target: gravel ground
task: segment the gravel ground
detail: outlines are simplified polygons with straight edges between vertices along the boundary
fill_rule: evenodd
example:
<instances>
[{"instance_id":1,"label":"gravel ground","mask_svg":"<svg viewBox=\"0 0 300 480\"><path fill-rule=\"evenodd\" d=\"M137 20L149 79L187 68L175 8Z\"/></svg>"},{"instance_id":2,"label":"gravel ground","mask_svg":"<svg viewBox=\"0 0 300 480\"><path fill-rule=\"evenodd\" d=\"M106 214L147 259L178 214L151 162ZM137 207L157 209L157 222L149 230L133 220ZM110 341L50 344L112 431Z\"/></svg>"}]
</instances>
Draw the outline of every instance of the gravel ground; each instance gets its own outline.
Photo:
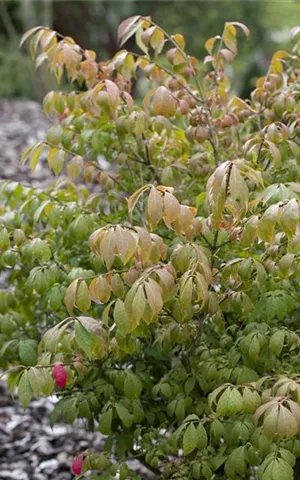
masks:
<instances>
[{"instance_id":1,"label":"gravel ground","mask_svg":"<svg viewBox=\"0 0 300 480\"><path fill-rule=\"evenodd\" d=\"M35 172L31 172L30 168L28 164L20 165L20 158L25 148L35 143L44 139L49 123L43 114L40 106L37 102L17 100L16 101L0 100L0 178L14 180L34 186L43 186L51 181L53 177L46 165L46 159L42 157L42 161L38 166Z\"/></svg>"},{"instance_id":2,"label":"gravel ground","mask_svg":"<svg viewBox=\"0 0 300 480\"><path fill-rule=\"evenodd\" d=\"M79 422L72 425L56 424L52 430L48 420L54 401L48 398L32 401L25 413L19 402L11 399L4 382L0 380L0 480L70 480L74 478L71 472L73 457L90 447L95 451L101 451L104 440L100 433L87 432ZM7 179L38 187L43 187L50 184L53 178L43 157L35 172L31 172L28 164L20 165L21 154L26 147L45 138L45 134L49 123L42 113L40 105L36 102L18 100L14 101L0 100L0 179ZM143 479L154 478L137 461L129 466L138 470Z\"/></svg>"},{"instance_id":3,"label":"gravel ground","mask_svg":"<svg viewBox=\"0 0 300 480\"><path fill-rule=\"evenodd\" d=\"M25 413L19 401L13 401L7 391L3 381L0 385L0 480L70 480L74 477L71 472L71 466L74 456L92 446L96 451L100 451L103 444L103 437L97 433L87 432L80 423L72 425L57 424L51 429L48 420L53 404L50 399L43 399L32 401Z\"/></svg>"}]
</instances>

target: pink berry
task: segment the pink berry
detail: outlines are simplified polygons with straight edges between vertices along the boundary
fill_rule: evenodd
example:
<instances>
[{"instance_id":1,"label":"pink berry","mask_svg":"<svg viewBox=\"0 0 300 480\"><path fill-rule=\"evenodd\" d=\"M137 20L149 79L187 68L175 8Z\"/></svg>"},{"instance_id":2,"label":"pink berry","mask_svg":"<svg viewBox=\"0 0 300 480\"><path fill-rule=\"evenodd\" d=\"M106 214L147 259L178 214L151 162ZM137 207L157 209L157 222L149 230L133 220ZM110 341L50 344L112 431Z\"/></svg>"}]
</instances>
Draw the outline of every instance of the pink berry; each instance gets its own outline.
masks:
<instances>
[{"instance_id":1,"label":"pink berry","mask_svg":"<svg viewBox=\"0 0 300 480\"><path fill-rule=\"evenodd\" d=\"M52 369L52 374L54 378L56 385L60 388L64 388L67 382L67 372L64 366L60 364L55 364L53 368Z\"/></svg>"},{"instance_id":2,"label":"pink berry","mask_svg":"<svg viewBox=\"0 0 300 480\"><path fill-rule=\"evenodd\" d=\"M80 475L82 473L83 461L83 455L79 455L74 461L72 465L72 472L76 475Z\"/></svg>"}]
</instances>

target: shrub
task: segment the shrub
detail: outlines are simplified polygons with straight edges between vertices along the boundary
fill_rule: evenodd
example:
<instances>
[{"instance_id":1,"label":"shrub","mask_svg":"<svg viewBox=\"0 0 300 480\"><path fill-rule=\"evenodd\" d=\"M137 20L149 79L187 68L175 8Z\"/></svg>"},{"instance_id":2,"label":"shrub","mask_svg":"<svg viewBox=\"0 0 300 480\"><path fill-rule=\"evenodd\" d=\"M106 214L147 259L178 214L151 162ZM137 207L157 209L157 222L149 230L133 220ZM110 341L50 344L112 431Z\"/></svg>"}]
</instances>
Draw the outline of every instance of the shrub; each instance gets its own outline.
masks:
<instances>
[{"instance_id":1,"label":"shrub","mask_svg":"<svg viewBox=\"0 0 300 480\"><path fill-rule=\"evenodd\" d=\"M243 24L226 22L223 34L206 41L207 56L202 64L186 53L184 37L168 34L148 18L135 16L120 24L119 37L122 44L134 34L141 54L121 50L111 61L97 63L94 52L82 49L71 40L40 26L26 33L22 41L30 37L33 56L40 47L37 64L47 61L58 82L65 71L73 84L77 84L86 91L49 92L44 101L44 112L54 121L45 141L28 149L23 156L34 170L44 149L47 153L49 167L57 177L66 170L68 179L63 177L47 190L37 190L12 182L2 183L1 266L9 272L9 287L0 293L2 366L8 369L8 383L26 408L33 396L56 394L60 398L51 416L52 424L60 417L70 424L78 418L86 419L87 426L98 430L107 437L103 452L84 451L73 463L73 473L89 472L89 478L142 478L131 471L126 461L136 457L162 479L247 479L258 465L261 480L292 479L296 459L300 456L299 311L299 195L300 191L299 28L294 28L292 52L275 52L265 77L259 79L249 101L232 95L226 71L237 53L237 33L250 34ZM142 74L151 82L147 95L139 102L129 93Z\"/></svg>"}]
</instances>

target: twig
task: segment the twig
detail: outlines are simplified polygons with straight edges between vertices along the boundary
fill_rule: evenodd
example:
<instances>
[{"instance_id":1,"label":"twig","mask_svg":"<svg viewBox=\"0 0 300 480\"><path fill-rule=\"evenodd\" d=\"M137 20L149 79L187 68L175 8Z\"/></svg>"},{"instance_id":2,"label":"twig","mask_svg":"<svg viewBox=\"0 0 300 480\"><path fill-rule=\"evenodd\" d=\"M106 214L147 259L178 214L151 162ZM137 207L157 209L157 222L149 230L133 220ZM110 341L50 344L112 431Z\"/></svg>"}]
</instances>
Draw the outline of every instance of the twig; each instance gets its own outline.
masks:
<instances>
[{"instance_id":1,"label":"twig","mask_svg":"<svg viewBox=\"0 0 300 480\"><path fill-rule=\"evenodd\" d=\"M112 175L107 172L108 177L112 180L126 193L130 196L133 192L128 191L126 187L123 184L123 183L118 180ZM56 148L62 150L70 155L75 156L76 156L76 154L69 150L61 146L58 146L51 143L47 141L43 142L52 148ZM92 161L85 159L87 158L82 157L84 162L92 166L98 170L98 171L103 172L104 170Z\"/></svg>"},{"instance_id":2,"label":"twig","mask_svg":"<svg viewBox=\"0 0 300 480\"><path fill-rule=\"evenodd\" d=\"M189 359L195 352L198 346L202 336L204 324L207 319L209 318L209 314L205 315L201 313L199 320L196 332L196 335L192 343L192 344L185 354L184 358L186 365L189 365L190 370Z\"/></svg>"}]
</instances>

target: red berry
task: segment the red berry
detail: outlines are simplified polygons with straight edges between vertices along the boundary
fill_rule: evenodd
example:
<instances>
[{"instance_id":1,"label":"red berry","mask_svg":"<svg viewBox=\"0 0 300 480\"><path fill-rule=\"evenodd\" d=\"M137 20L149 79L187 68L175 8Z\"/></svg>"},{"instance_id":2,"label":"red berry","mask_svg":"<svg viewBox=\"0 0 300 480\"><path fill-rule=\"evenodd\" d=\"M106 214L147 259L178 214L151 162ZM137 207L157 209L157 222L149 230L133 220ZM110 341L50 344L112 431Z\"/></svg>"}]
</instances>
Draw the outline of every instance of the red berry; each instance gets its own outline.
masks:
<instances>
[{"instance_id":1,"label":"red berry","mask_svg":"<svg viewBox=\"0 0 300 480\"><path fill-rule=\"evenodd\" d=\"M55 364L53 368L52 369L52 374L54 378L56 385L60 388L64 388L67 382L67 372L64 366L60 364Z\"/></svg>"},{"instance_id":2,"label":"red berry","mask_svg":"<svg viewBox=\"0 0 300 480\"><path fill-rule=\"evenodd\" d=\"M72 472L76 475L80 475L82 473L83 459L83 455L79 455L74 461L72 465Z\"/></svg>"}]
</instances>

